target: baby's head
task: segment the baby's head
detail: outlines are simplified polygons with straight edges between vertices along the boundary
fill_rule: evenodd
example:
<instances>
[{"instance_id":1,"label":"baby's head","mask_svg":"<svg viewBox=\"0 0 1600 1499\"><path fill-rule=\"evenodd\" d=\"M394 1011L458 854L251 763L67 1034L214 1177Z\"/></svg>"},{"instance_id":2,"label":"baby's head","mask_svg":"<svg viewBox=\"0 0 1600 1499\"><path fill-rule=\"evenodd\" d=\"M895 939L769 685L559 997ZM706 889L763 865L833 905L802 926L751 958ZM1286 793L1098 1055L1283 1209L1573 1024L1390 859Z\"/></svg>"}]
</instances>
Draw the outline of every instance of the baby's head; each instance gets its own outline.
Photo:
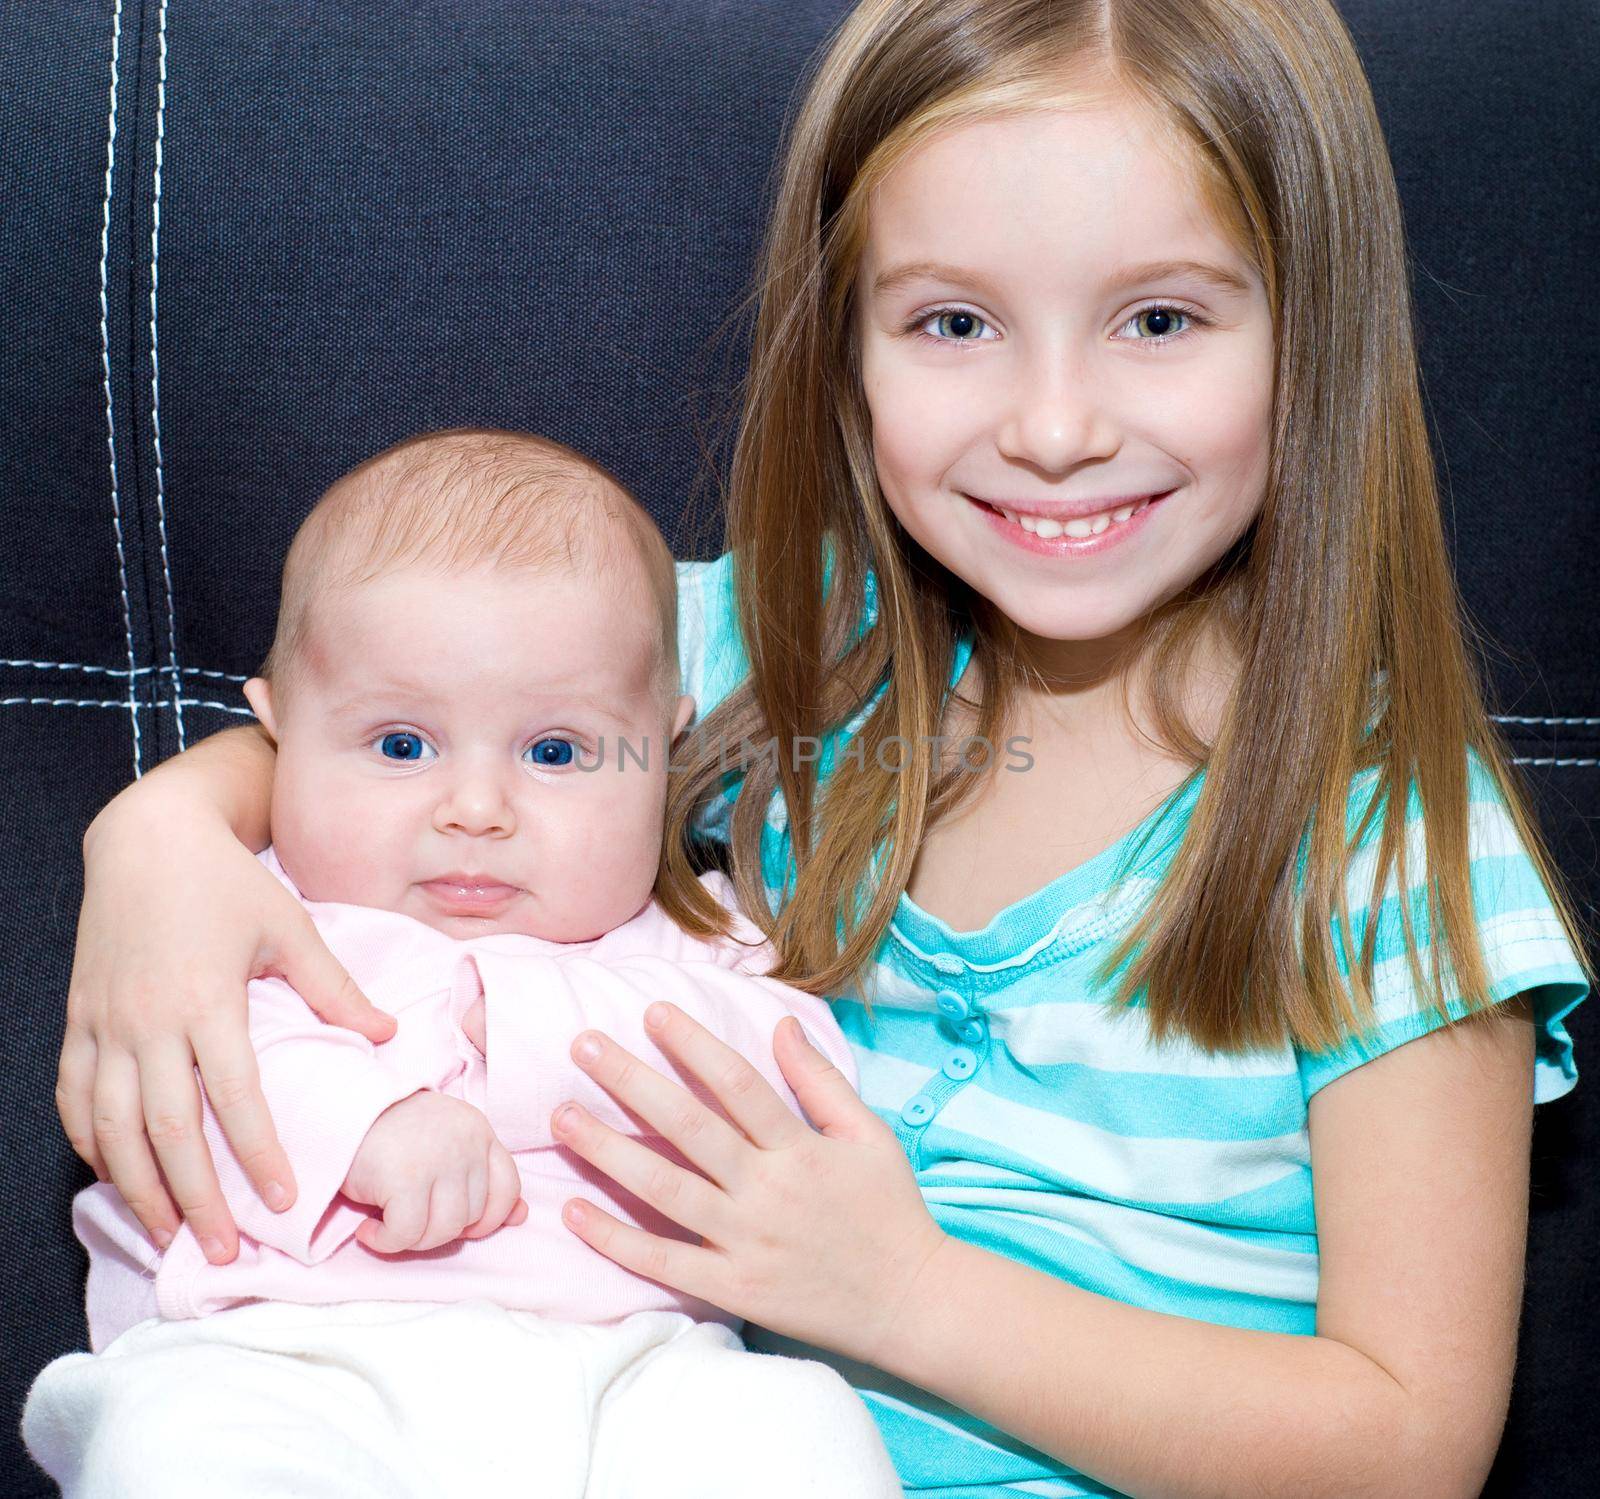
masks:
<instances>
[{"instance_id":1,"label":"baby's head","mask_svg":"<svg viewBox=\"0 0 1600 1499\"><path fill-rule=\"evenodd\" d=\"M270 825L275 853L305 898L395 909L456 937L515 931L561 942L592 939L633 916L650 898L660 861L669 747L693 713L693 700L678 695L674 560L650 517L606 471L562 444L519 433L458 430L413 437L362 463L328 489L297 533L286 559L276 636L266 663L244 692L278 749Z\"/></svg>"}]
</instances>

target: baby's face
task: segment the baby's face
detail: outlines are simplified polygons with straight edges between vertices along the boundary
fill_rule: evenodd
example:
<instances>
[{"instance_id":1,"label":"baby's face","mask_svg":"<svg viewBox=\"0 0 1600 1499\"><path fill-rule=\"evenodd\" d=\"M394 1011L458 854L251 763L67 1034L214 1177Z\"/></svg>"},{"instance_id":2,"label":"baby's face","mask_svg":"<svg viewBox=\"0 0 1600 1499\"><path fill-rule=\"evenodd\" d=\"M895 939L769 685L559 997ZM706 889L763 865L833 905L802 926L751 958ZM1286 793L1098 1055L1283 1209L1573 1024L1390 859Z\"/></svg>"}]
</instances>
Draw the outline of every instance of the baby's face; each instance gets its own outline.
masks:
<instances>
[{"instance_id":1,"label":"baby's face","mask_svg":"<svg viewBox=\"0 0 1600 1499\"><path fill-rule=\"evenodd\" d=\"M270 822L275 852L305 897L401 911L457 938L511 931L558 941L591 940L635 915L649 898L657 871L667 783L665 754L692 711L690 698L662 701L651 684L653 622L645 617L639 590L613 578L481 568L449 576L413 568L332 593L318 604L300 668L278 703L260 678L246 684L251 703L279 742Z\"/></svg>"}]
</instances>

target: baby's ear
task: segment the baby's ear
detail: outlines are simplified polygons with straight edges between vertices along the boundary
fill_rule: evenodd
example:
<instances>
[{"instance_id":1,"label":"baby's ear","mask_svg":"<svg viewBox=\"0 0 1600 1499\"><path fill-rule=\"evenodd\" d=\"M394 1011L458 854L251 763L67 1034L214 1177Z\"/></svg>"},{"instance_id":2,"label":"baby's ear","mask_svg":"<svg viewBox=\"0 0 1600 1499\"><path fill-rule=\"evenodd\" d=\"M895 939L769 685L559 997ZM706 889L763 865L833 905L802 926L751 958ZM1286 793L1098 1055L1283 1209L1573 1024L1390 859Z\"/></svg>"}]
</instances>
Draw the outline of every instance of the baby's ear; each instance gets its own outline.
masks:
<instances>
[{"instance_id":1,"label":"baby's ear","mask_svg":"<svg viewBox=\"0 0 1600 1499\"><path fill-rule=\"evenodd\" d=\"M270 683L263 677L254 677L245 682L242 690L254 713L275 743L278 739L271 697Z\"/></svg>"},{"instance_id":2,"label":"baby's ear","mask_svg":"<svg viewBox=\"0 0 1600 1499\"><path fill-rule=\"evenodd\" d=\"M681 695L678 700L675 712L672 733L673 742L677 740L694 717L696 706L694 697L687 695Z\"/></svg>"}]
</instances>

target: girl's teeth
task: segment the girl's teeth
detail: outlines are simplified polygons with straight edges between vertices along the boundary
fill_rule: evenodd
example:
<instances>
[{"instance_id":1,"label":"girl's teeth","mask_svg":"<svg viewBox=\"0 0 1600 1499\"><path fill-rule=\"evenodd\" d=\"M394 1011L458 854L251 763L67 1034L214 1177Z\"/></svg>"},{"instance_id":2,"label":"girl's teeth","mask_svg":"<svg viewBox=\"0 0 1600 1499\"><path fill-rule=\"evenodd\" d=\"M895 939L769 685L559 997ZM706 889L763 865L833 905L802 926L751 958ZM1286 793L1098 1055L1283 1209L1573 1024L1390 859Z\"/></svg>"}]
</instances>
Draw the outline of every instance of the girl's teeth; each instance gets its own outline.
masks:
<instances>
[{"instance_id":1,"label":"girl's teeth","mask_svg":"<svg viewBox=\"0 0 1600 1499\"><path fill-rule=\"evenodd\" d=\"M1090 518L1073 519L1064 523L1052 519L1023 515L997 506L1005 518L1029 532L1045 539L1054 539L1064 534L1076 538L1085 538L1101 534L1112 524L1125 522L1145 507L1150 502L1143 500L1133 505L1121 507L1108 514L1103 514Z\"/></svg>"}]
</instances>

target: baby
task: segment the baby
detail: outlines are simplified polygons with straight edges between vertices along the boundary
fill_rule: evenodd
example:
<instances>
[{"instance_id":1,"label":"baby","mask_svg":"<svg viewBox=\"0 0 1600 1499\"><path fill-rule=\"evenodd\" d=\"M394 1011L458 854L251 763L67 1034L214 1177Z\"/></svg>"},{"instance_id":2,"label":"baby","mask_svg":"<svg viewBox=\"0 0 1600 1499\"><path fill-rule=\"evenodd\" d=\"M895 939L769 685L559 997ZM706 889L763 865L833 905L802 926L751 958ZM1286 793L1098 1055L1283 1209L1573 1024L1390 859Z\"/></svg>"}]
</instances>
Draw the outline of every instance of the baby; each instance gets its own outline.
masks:
<instances>
[{"instance_id":1,"label":"baby","mask_svg":"<svg viewBox=\"0 0 1600 1499\"><path fill-rule=\"evenodd\" d=\"M790 1012L853 1083L853 1058L824 1001L764 976L773 956L719 874L700 876L732 916L736 940L695 938L669 920L658 892L670 747L695 710L678 691L675 565L653 522L607 473L560 444L513 433L458 431L414 437L367 461L330 487L297 534L285 564L278 630L266 664L244 693L277 749L268 868L296 895L362 991L399 1021L387 1044L323 1024L281 979L250 983L250 1025L266 1096L300 1188L283 1214L261 1204L206 1103L203 1122L241 1236L236 1260L212 1265L187 1227L158 1251L110 1185L91 1186L74 1200L74 1229L90 1254L87 1303L91 1348L48 1365L31 1390L22 1428L31 1452L69 1496L215 1494L637 1497L900 1494L868 1410L843 1379L821 1363L746 1353L728 1314L622 1269L561 1226L561 1204L579 1194L655 1234L690 1237L553 1140L549 1114L569 1096L620 1132L647 1133L569 1059L572 1039L592 1026L710 1100L654 1043L641 1022L651 1001L670 999L747 1057L798 1114L802 1111L772 1058L772 1029Z\"/></svg>"}]
</instances>

